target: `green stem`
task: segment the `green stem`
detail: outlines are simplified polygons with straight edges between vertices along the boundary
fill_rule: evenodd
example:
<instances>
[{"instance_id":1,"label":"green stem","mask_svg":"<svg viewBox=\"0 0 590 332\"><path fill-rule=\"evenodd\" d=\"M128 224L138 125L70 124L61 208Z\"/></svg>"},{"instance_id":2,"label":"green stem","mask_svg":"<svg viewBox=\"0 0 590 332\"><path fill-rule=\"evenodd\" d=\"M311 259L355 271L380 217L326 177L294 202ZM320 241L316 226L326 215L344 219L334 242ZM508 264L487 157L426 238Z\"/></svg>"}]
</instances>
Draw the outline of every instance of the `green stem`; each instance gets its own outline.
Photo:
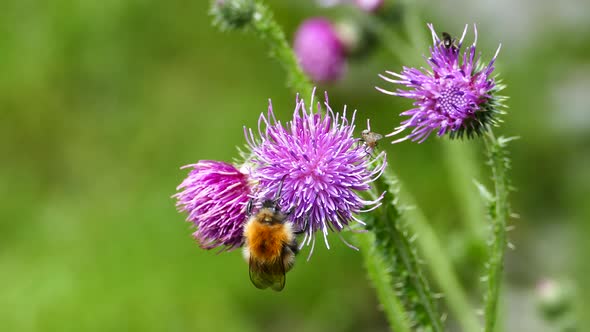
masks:
<instances>
[{"instance_id":1,"label":"green stem","mask_svg":"<svg viewBox=\"0 0 590 332\"><path fill-rule=\"evenodd\" d=\"M485 332L493 332L497 321L498 303L500 295L504 264L505 249L507 245L506 231L507 221L510 211L508 199L510 187L507 171L510 167L510 162L506 148L507 143L512 139L498 138L498 140L490 130L484 137L485 144L492 173L492 178L494 185L494 197L491 203L489 212L492 225L493 235L493 240L488 264L489 268L487 277L488 281L488 286L485 307Z\"/></svg>"},{"instance_id":2,"label":"green stem","mask_svg":"<svg viewBox=\"0 0 590 332\"><path fill-rule=\"evenodd\" d=\"M411 45L416 49L412 50L415 52L425 49L428 44L429 39L424 32L425 27L425 23L422 19L420 14L419 3L413 0L401 0L405 13L403 20L403 24L405 28Z\"/></svg>"},{"instance_id":3,"label":"green stem","mask_svg":"<svg viewBox=\"0 0 590 332\"><path fill-rule=\"evenodd\" d=\"M292 49L286 39L283 31L277 22L275 21L271 11L259 0L256 4L256 8L252 24L253 30L258 36L267 43L270 49L270 56L278 60L287 73L287 85L300 94L304 98L311 94L313 87L311 82L303 72Z\"/></svg>"},{"instance_id":4,"label":"green stem","mask_svg":"<svg viewBox=\"0 0 590 332\"><path fill-rule=\"evenodd\" d=\"M405 205L412 206L406 213L408 220L413 221L407 225L418 235L416 242L424 259L427 263L430 269L432 276L443 292L447 303L451 311L464 331L479 331L480 327L479 323L471 306L465 291L461 285L443 246L421 210L417 206L412 196L408 193L404 191L402 196Z\"/></svg>"},{"instance_id":5,"label":"green stem","mask_svg":"<svg viewBox=\"0 0 590 332\"><path fill-rule=\"evenodd\" d=\"M252 32L267 44L270 52L270 56L276 59L282 66L286 72L287 76L287 85L298 93L300 93L302 98L308 97L311 93L313 88L312 84L300 67L296 57L287 40L283 31L279 25L274 19L272 12L262 1L256 0L226 0L222 2L214 0L212 2L211 13L213 17L213 24L217 26L222 30L230 31L237 30Z\"/></svg>"},{"instance_id":6,"label":"green stem","mask_svg":"<svg viewBox=\"0 0 590 332\"><path fill-rule=\"evenodd\" d=\"M457 201L461 202L458 207L463 221L469 232L470 236L477 240L478 248L484 249L486 244L485 231L486 222L484 209L473 180L479 178L474 151L468 143L452 140L442 140L446 164L452 184L452 191Z\"/></svg>"},{"instance_id":7,"label":"green stem","mask_svg":"<svg viewBox=\"0 0 590 332\"><path fill-rule=\"evenodd\" d=\"M399 202L397 194L399 190L398 180L388 168L382 176L375 183L375 188L372 193L375 199L377 193L384 192L383 206L371 214L373 218L367 227L374 232L378 251L389 263L389 273L394 284L397 288L399 296L405 304L406 310L411 316L412 323L427 328L432 331L443 331L443 326L434 297L424 273L413 243L413 233L408 229L403 221L402 209L398 206Z\"/></svg>"},{"instance_id":8,"label":"green stem","mask_svg":"<svg viewBox=\"0 0 590 332\"><path fill-rule=\"evenodd\" d=\"M391 267L383 256L378 250L375 237L372 232L363 233L357 234L356 239L363 257L365 266L367 270L369 278L375 288L378 299L380 303L392 330L398 332L409 332L411 331L408 317L401 302L392 287L393 281L389 272Z\"/></svg>"}]
</instances>

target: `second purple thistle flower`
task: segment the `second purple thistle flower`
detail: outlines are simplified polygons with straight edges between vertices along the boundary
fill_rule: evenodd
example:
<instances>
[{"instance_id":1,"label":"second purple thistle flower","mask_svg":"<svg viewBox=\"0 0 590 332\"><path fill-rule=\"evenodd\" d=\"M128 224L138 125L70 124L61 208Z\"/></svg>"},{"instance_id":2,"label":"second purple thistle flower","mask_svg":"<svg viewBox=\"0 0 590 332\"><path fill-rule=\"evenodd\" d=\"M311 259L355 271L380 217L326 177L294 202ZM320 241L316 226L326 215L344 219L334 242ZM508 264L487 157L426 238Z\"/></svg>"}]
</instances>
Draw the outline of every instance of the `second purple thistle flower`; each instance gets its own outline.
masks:
<instances>
[{"instance_id":1,"label":"second purple thistle flower","mask_svg":"<svg viewBox=\"0 0 590 332\"><path fill-rule=\"evenodd\" d=\"M389 136L393 136L413 127L409 134L393 142L408 140L423 142L434 130L440 137L448 132L451 138L466 136L470 138L481 134L499 121L496 116L500 114L504 97L495 94L503 88L492 75L496 58L500 50L500 46L487 66L481 64L479 55L476 56L477 28L474 24L475 41L461 53L461 49L468 26L466 25L462 35L458 41L444 32L442 41L438 36L432 25L427 24L431 31L434 45L430 49L430 56L427 61L432 70L404 67L400 74L388 71L383 75L378 75L388 82L404 85L408 90L399 89L392 91L377 87L378 90L386 94L413 99L415 107L400 114L411 118L403 121Z\"/></svg>"},{"instance_id":2,"label":"second purple thistle flower","mask_svg":"<svg viewBox=\"0 0 590 332\"><path fill-rule=\"evenodd\" d=\"M187 221L192 222L197 228L193 235L203 249L219 248L230 250L239 247L242 243L243 225L246 220L246 208L251 190L248 175L238 170L234 165L218 161L202 160L195 164L185 166L182 168L192 168L188 175L177 188L178 192L173 196L177 201L178 210L188 213Z\"/></svg>"},{"instance_id":3,"label":"second purple thistle flower","mask_svg":"<svg viewBox=\"0 0 590 332\"><path fill-rule=\"evenodd\" d=\"M338 35L334 26L326 19L318 17L306 20L297 29L294 40L294 51L303 70L313 81L320 82L327 82L336 81L342 77L346 69L346 53L344 45Z\"/></svg>"},{"instance_id":4,"label":"second purple thistle flower","mask_svg":"<svg viewBox=\"0 0 590 332\"><path fill-rule=\"evenodd\" d=\"M333 112L328 103L326 94L325 108L326 112L322 115L319 102L317 112L306 106L303 100L297 98L292 120L284 125L276 119L270 103L267 115L261 114L258 128L259 138L255 137L252 130L245 130L248 143L252 150L251 162L256 170L252 175L254 181L258 182L259 193L255 193L258 201L274 197L281 181L284 181L279 203L281 210L289 214L289 218L297 228L306 230L302 245L315 244L315 231L321 231L328 249L327 237L329 229L339 232L353 221L364 223L355 216L367 206L371 209L380 205L381 198L374 200L365 200L359 196L359 192L369 190L372 182L382 174L386 164L386 157L384 152L373 158L354 135L354 113L349 123L345 109L342 115Z\"/></svg>"}]
</instances>

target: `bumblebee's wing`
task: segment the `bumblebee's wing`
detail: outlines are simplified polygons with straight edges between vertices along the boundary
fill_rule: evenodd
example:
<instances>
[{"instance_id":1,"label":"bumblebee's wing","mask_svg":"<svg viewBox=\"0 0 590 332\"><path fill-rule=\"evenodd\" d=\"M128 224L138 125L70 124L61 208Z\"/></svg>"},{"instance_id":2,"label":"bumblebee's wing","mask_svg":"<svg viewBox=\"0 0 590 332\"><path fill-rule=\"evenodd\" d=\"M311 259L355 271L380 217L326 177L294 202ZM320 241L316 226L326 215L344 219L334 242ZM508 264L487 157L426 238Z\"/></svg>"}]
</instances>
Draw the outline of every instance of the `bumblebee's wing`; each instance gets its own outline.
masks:
<instances>
[{"instance_id":1,"label":"bumblebee's wing","mask_svg":"<svg viewBox=\"0 0 590 332\"><path fill-rule=\"evenodd\" d=\"M249 271L250 279L254 286L260 289L265 289L269 287L276 291L281 291L285 285L285 269L282 260L277 260L277 262L272 264L260 264L254 261L250 257L249 264Z\"/></svg>"},{"instance_id":2,"label":"bumblebee's wing","mask_svg":"<svg viewBox=\"0 0 590 332\"><path fill-rule=\"evenodd\" d=\"M269 287L275 291L281 291L285 287L286 279L286 273L284 263L282 257L275 266L277 274L274 275L274 283Z\"/></svg>"}]
</instances>

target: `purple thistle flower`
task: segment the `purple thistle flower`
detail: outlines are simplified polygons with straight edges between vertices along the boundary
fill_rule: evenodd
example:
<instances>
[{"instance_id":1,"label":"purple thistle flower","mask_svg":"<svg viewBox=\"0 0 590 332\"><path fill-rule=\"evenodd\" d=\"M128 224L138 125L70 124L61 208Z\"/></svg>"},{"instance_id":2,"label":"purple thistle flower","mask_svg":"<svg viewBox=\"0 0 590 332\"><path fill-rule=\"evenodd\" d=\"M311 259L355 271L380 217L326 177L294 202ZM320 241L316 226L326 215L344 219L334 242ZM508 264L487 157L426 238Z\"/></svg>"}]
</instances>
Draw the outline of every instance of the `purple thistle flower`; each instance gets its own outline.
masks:
<instances>
[{"instance_id":1,"label":"purple thistle flower","mask_svg":"<svg viewBox=\"0 0 590 332\"><path fill-rule=\"evenodd\" d=\"M176 204L179 211L184 211L188 213L187 221L191 221L197 228L193 235L203 249L211 249L223 246L228 250L234 249L242 244L243 226L246 220L246 208L251 190L247 175L241 172L232 165L224 162L204 160L192 165L187 165L181 168L193 168L183 182L177 187L178 193L172 197L178 199Z\"/></svg>"},{"instance_id":2,"label":"purple thistle flower","mask_svg":"<svg viewBox=\"0 0 590 332\"><path fill-rule=\"evenodd\" d=\"M505 98L495 94L504 87L491 76L496 58L500 50L501 44L490 62L486 67L480 63L480 55L476 55L477 29L474 24L475 40L461 55L461 49L468 26L466 25L463 34L458 42L448 36L440 40L431 24L427 24L431 31L434 45L430 49L430 56L427 61L432 70L403 67L402 74L386 71L391 77L384 75L378 75L388 82L405 85L408 90L397 89L396 91L390 91L377 87L378 90L386 94L413 99L415 108L405 111L400 114L411 118L403 121L392 133L385 136L396 135L409 128L414 127L410 134L392 143L408 140L423 142L434 130L439 137L448 132L451 138L457 137L461 138L466 134L468 138L478 135L489 129L489 125L497 125L498 121L496 116L504 112L498 109L503 107L502 102Z\"/></svg>"},{"instance_id":3,"label":"purple thistle flower","mask_svg":"<svg viewBox=\"0 0 590 332\"><path fill-rule=\"evenodd\" d=\"M326 93L326 114L322 115L319 102L316 113L297 97L293 119L284 125L275 118L270 101L267 115L261 114L258 126L259 139L255 138L252 130L244 128L247 141L253 151L250 161L256 169L252 176L258 183L260 191L254 194L258 201L274 197L282 180L284 182L280 196L279 207L288 214L296 229L306 230L302 245L315 244L315 231L322 231L327 248L330 248L327 239L328 229L339 232L353 221L365 224L353 215L360 213L365 206L371 206L370 210L379 206L381 198L371 201L363 200L357 192L368 191L371 183L380 176L385 167L386 159L384 151L373 159L357 138L353 137L355 113L349 123L345 108L342 116L333 112L328 103L328 97Z\"/></svg>"},{"instance_id":4,"label":"purple thistle flower","mask_svg":"<svg viewBox=\"0 0 590 332\"><path fill-rule=\"evenodd\" d=\"M344 46L332 24L327 19L321 18L313 18L305 21L300 25L296 32L294 40L294 51L303 70L313 81L320 82L335 81L342 77L346 68L346 59Z\"/></svg>"}]
</instances>

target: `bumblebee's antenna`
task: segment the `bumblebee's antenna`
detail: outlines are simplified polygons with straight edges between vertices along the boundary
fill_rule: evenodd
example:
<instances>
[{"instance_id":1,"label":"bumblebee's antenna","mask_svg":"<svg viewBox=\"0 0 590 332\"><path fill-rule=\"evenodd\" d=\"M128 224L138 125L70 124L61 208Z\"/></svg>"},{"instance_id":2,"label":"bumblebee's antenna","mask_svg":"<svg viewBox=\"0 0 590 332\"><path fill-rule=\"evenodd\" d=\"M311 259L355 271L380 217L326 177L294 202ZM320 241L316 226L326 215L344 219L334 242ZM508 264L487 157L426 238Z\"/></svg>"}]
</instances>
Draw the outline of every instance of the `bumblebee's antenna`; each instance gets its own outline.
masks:
<instances>
[{"instance_id":1,"label":"bumblebee's antenna","mask_svg":"<svg viewBox=\"0 0 590 332\"><path fill-rule=\"evenodd\" d=\"M288 176L286 175L281 178L278 188L278 189L273 199L265 199L262 204L262 207L266 208L270 208L278 210L277 206L280 198L280 195L282 190L284 179Z\"/></svg>"},{"instance_id":2,"label":"bumblebee's antenna","mask_svg":"<svg viewBox=\"0 0 590 332\"><path fill-rule=\"evenodd\" d=\"M284 181L287 176L288 175L285 175L281 178L279 186L276 193L275 198L273 200L274 203L277 203L280 198L280 196L282 189Z\"/></svg>"}]
</instances>

